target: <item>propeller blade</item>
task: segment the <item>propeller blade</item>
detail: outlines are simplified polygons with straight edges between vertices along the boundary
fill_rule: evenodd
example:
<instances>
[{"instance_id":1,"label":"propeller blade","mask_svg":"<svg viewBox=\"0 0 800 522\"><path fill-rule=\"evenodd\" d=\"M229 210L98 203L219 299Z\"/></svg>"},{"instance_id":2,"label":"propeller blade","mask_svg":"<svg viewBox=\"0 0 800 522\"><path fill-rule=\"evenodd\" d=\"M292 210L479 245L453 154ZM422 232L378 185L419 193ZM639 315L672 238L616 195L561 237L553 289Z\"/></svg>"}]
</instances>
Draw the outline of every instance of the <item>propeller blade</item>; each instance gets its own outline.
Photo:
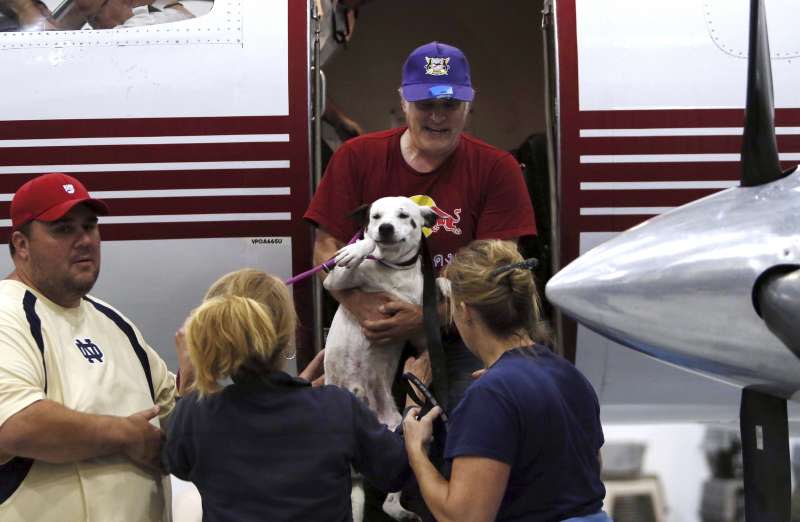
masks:
<instances>
[{"instance_id":1,"label":"propeller blade","mask_svg":"<svg viewBox=\"0 0 800 522\"><path fill-rule=\"evenodd\" d=\"M757 186L777 180L783 176L779 161L774 124L774 98L766 15L762 0L751 0L749 38L748 75L745 126L742 145L741 162L741 186Z\"/></svg>"},{"instance_id":2,"label":"propeller blade","mask_svg":"<svg viewBox=\"0 0 800 522\"><path fill-rule=\"evenodd\" d=\"M790 522L791 484L787 408L786 400L746 387L742 392L740 418L744 479L745 507L745 522Z\"/></svg>"}]
</instances>

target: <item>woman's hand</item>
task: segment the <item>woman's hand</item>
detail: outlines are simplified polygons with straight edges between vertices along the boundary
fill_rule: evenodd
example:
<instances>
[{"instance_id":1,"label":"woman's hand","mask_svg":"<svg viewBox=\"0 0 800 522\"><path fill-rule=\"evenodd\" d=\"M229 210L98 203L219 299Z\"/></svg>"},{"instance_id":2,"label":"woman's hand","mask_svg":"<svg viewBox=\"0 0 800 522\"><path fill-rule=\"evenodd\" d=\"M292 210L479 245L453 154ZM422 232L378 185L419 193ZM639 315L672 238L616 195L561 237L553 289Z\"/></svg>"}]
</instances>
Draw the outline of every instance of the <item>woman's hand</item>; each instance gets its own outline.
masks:
<instances>
[{"instance_id":1,"label":"woman's hand","mask_svg":"<svg viewBox=\"0 0 800 522\"><path fill-rule=\"evenodd\" d=\"M314 387L324 385L324 349L321 349L315 356L309 364L300 373L298 377L309 381Z\"/></svg>"},{"instance_id":2,"label":"woman's hand","mask_svg":"<svg viewBox=\"0 0 800 522\"><path fill-rule=\"evenodd\" d=\"M437 406L432 409L418 421L417 416L420 411L420 407L411 407L408 411L403 421L403 429L406 448L408 452L419 450L421 452L432 439L433 433L433 422L442 412L441 408Z\"/></svg>"}]
</instances>

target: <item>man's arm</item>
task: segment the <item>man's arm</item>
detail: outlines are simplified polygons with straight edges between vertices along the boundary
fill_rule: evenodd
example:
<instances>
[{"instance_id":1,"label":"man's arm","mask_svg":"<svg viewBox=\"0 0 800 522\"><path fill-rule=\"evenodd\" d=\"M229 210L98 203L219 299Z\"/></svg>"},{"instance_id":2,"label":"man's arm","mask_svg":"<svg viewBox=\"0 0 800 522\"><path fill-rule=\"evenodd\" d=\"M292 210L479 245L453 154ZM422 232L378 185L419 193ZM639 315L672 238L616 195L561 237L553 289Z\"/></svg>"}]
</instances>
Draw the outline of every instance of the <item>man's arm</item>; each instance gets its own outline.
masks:
<instances>
[{"instance_id":1,"label":"man's arm","mask_svg":"<svg viewBox=\"0 0 800 522\"><path fill-rule=\"evenodd\" d=\"M422 332L422 307L398 299L386 293L367 293L357 289L331 290L331 295L357 319L364 329L365 336L373 343L379 344L412 338ZM321 264L333 257L344 244L325 230L318 227L315 232L314 261L316 265ZM320 270L320 277L324 280L327 274Z\"/></svg>"},{"instance_id":2,"label":"man's arm","mask_svg":"<svg viewBox=\"0 0 800 522\"><path fill-rule=\"evenodd\" d=\"M158 415L158 406L124 417L80 413L50 400L38 400L7 419L0 428L0 453L7 457L16 456L35 459L50 463L67 463L119 453L124 454L137 464L153 469L160 468L159 454L164 433L148 421Z\"/></svg>"}]
</instances>

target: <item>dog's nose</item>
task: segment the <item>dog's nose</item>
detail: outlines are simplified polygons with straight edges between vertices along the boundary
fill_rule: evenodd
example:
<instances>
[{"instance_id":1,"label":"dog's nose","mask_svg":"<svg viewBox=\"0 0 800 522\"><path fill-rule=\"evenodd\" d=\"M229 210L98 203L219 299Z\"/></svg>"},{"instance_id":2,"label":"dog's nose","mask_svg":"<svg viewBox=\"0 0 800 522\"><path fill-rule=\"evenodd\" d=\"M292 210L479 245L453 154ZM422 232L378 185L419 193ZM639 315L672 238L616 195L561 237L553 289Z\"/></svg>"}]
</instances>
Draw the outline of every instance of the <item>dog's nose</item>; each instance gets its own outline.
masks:
<instances>
[{"instance_id":1,"label":"dog's nose","mask_svg":"<svg viewBox=\"0 0 800 522\"><path fill-rule=\"evenodd\" d=\"M378 227L379 234L381 238L385 238L393 236L394 232L394 228L392 224L388 223L383 223Z\"/></svg>"}]
</instances>

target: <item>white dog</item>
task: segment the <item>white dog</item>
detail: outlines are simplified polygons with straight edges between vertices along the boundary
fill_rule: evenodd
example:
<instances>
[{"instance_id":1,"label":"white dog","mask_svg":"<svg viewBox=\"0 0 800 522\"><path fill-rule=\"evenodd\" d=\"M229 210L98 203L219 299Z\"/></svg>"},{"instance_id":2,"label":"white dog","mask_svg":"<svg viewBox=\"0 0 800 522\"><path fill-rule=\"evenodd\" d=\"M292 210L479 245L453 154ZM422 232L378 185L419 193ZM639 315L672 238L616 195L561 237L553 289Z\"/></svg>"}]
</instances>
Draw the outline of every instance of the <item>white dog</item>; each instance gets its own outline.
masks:
<instances>
[{"instance_id":1,"label":"white dog","mask_svg":"<svg viewBox=\"0 0 800 522\"><path fill-rule=\"evenodd\" d=\"M368 209L364 238L342 248L335 257L336 266L323 282L328 291L358 288L365 292L387 292L402 300L418 305L422 302L423 280L419 255L423 226L432 227L437 217L430 208L420 206L406 197L385 197L375 201ZM403 343L371 347L355 317L341 305L333 319L327 338L325 349L325 381L348 389L367 404L381 422L394 430L402 420L391 393L392 383L398 367ZM384 505L385 512L398 519L410 519L413 515L400 507L398 494L391 494ZM354 504L354 517L356 521L358 507ZM415 344L419 347L424 346L419 339Z\"/></svg>"}]
</instances>

